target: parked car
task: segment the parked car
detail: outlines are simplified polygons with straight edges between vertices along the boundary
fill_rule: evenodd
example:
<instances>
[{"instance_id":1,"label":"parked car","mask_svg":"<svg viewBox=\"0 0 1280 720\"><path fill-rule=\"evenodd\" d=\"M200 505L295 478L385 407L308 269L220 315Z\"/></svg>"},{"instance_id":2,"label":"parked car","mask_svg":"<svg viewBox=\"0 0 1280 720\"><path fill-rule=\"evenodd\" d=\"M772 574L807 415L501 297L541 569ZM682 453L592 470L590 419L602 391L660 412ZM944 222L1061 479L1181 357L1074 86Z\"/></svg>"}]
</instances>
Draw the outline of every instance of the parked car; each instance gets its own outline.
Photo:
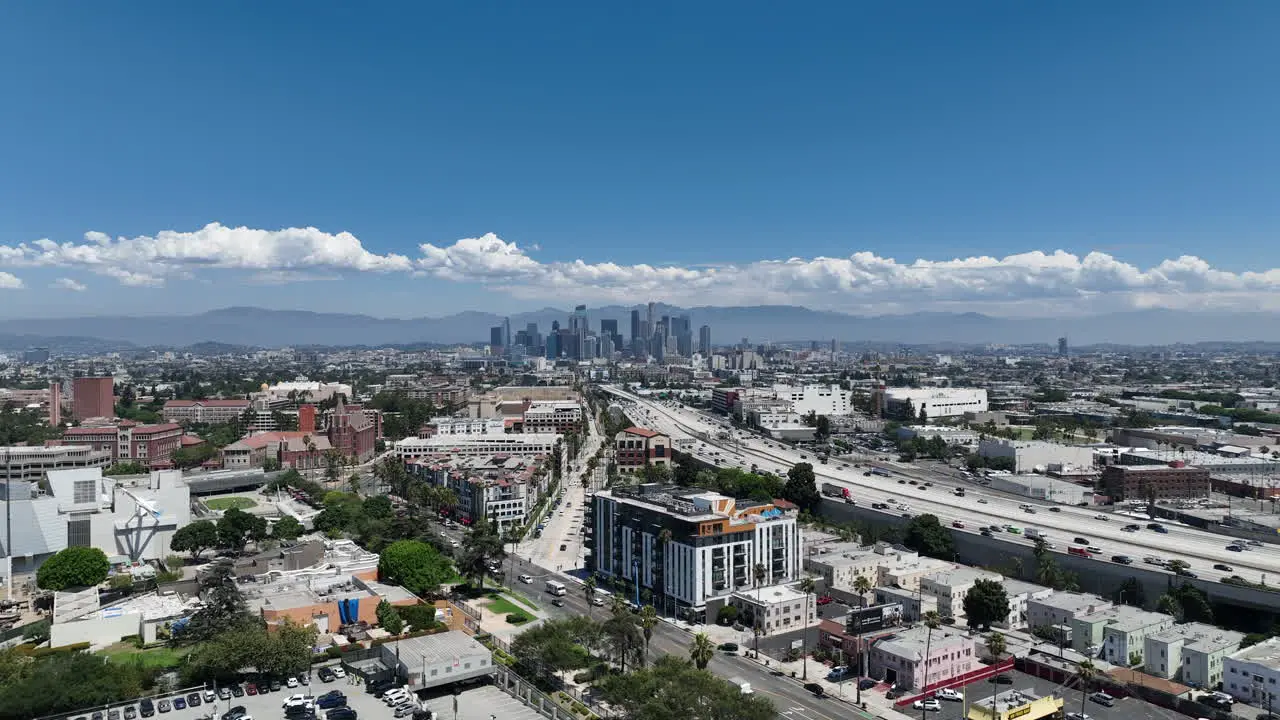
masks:
<instances>
[{"instance_id":1,"label":"parked car","mask_svg":"<svg viewBox=\"0 0 1280 720\"><path fill-rule=\"evenodd\" d=\"M123 716L125 720L134 720L137 716L137 711L135 707L131 705L124 707Z\"/></svg>"},{"instance_id":2,"label":"parked car","mask_svg":"<svg viewBox=\"0 0 1280 720\"><path fill-rule=\"evenodd\" d=\"M235 684L228 687L233 697L244 697L245 691L240 684Z\"/></svg>"},{"instance_id":3,"label":"parked car","mask_svg":"<svg viewBox=\"0 0 1280 720\"><path fill-rule=\"evenodd\" d=\"M858 688L863 691L868 690L872 688L877 684L876 680L869 678L864 678L858 681Z\"/></svg>"},{"instance_id":4,"label":"parked car","mask_svg":"<svg viewBox=\"0 0 1280 720\"><path fill-rule=\"evenodd\" d=\"M339 691L334 691L318 697L316 703L317 707L324 709L329 709L339 707L347 704L347 700L345 695Z\"/></svg>"},{"instance_id":5,"label":"parked car","mask_svg":"<svg viewBox=\"0 0 1280 720\"><path fill-rule=\"evenodd\" d=\"M916 700L912 705L913 709L917 710L934 711L942 711L941 703L935 699L930 698L928 699Z\"/></svg>"},{"instance_id":6,"label":"parked car","mask_svg":"<svg viewBox=\"0 0 1280 720\"><path fill-rule=\"evenodd\" d=\"M216 693L211 689L206 688L202 693L203 701L207 703L213 703L216 699Z\"/></svg>"},{"instance_id":7,"label":"parked car","mask_svg":"<svg viewBox=\"0 0 1280 720\"><path fill-rule=\"evenodd\" d=\"M963 696L957 691L950 688L944 688L935 692L934 697L941 700L956 702L963 701Z\"/></svg>"},{"instance_id":8,"label":"parked car","mask_svg":"<svg viewBox=\"0 0 1280 720\"><path fill-rule=\"evenodd\" d=\"M318 676L321 681L326 683L331 682L336 679L336 675L327 667L322 667L318 672Z\"/></svg>"},{"instance_id":9,"label":"parked car","mask_svg":"<svg viewBox=\"0 0 1280 720\"><path fill-rule=\"evenodd\" d=\"M719 645L718 649L725 652L730 653L736 653L739 649L738 644L729 642L730 643L723 643Z\"/></svg>"},{"instance_id":10,"label":"parked car","mask_svg":"<svg viewBox=\"0 0 1280 720\"><path fill-rule=\"evenodd\" d=\"M1066 715L1066 720L1093 720L1090 716L1084 713L1078 712L1071 712Z\"/></svg>"},{"instance_id":11,"label":"parked car","mask_svg":"<svg viewBox=\"0 0 1280 720\"><path fill-rule=\"evenodd\" d=\"M224 686L217 691L218 698L222 700L230 700L231 696L231 692L228 687Z\"/></svg>"},{"instance_id":12,"label":"parked car","mask_svg":"<svg viewBox=\"0 0 1280 720\"><path fill-rule=\"evenodd\" d=\"M1115 698L1104 692L1099 691L1088 696L1090 700L1097 704L1109 707L1114 706L1115 702Z\"/></svg>"},{"instance_id":13,"label":"parked car","mask_svg":"<svg viewBox=\"0 0 1280 720\"><path fill-rule=\"evenodd\" d=\"M829 595L822 595L817 598L816 603L819 605L825 605L833 602L833 597Z\"/></svg>"},{"instance_id":14,"label":"parked car","mask_svg":"<svg viewBox=\"0 0 1280 720\"><path fill-rule=\"evenodd\" d=\"M149 698L144 698L139 703L139 712L143 718L155 716L155 708L153 700ZM94 713L94 720L102 720L102 717L101 713Z\"/></svg>"},{"instance_id":15,"label":"parked car","mask_svg":"<svg viewBox=\"0 0 1280 720\"><path fill-rule=\"evenodd\" d=\"M412 702L406 702L394 708L393 714L395 718L404 718L412 715L419 709L416 703Z\"/></svg>"},{"instance_id":16,"label":"parked car","mask_svg":"<svg viewBox=\"0 0 1280 720\"><path fill-rule=\"evenodd\" d=\"M357 712L348 707L344 706L329 711L326 715L326 720L357 720Z\"/></svg>"},{"instance_id":17,"label":"parked car","mask_svg":"<svg viewBox=\"0 0 1280 720\"><path fill-rule=\"evenodd\" d=\"M293 676L289 676L286 681L287 688L294 688L298 687L300 683L297 678Z\"/></svg>"},{"instance_id":18,"label":"parked car","mask_svg":"<svg viewBox=\"0 0 1280 720\"><path fill-rule=\"evenodd\" d=\"M259 694L259 690L257 684L253 682L246 682L244 686L245 693L250 696Z\"/></svg>"},{"instance_id":19,"label":"parked car","mask_svg":"<svg viewBox=\"0 0 1280 720\"><path fill-rule=\"evenodd\" d=\"M997 684L1012 684L1013 680L1011 676L1006 674L998 674L989 679L990 682Z\"/></svg>"},{"instance_id":20,"label":"parked car","mask_svg":"<svg viewBox=\"0 0 1280 720\"><path fill-rule=\"evenodd\" d=\"M272 679L270 682L270 690L273 692L277 692L281 690L281 682L277 679Z\"/></svg>"},{"instance_id":21,"label":"parked car","mask_svg":"<svg viewBox=\"0 0 1280 720\"><path fill-rule=\"evenodd\" d=\"M200 694L192 692L188 695L186 699L188 706L193 708L202 705L202 699Z\"/></svg>"},{"instance_id":22,"label":"parked car","mask_svg":"<svg viewBox=\"0 0 1280 720\"><path fill-rule=\"evenodd\" d=\"M167 713L172 709L172 705L168 699L162 699L157 702L157 710L161 713ZM110 720L111 716L110 711L108 715L109 720Z\"/></svg>"},{"instance_id":23,"label":"parked car","mask_svg":"<svg viewBox=\"0 0 1280 720\"><path fill-rule=\"evenodd\" d=\"M187 705L184 697L179 696L172 699L172 703L173 709L178 710L182 710L186 709Z\"/></svg>"},{"instance_id":24,"label":"parked car","mask_svg":"<svg viewBox=\"0 0 1280 720\"><path fill-rule=\"evenodd\" d=\"M817 683L813 682L803 684L803 688L818 697L824 697L825 691L823 687Z\"/></svg>"}]
</instances>

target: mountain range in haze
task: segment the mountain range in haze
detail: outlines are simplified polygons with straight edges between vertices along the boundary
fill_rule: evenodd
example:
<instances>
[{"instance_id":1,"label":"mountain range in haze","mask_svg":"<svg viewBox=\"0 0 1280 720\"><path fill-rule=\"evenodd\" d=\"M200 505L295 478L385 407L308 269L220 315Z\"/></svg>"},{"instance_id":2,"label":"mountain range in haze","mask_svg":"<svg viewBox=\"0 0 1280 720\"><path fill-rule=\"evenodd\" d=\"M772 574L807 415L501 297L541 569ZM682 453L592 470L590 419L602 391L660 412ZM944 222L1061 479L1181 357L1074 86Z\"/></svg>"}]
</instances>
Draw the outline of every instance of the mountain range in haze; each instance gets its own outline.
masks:
<instances>
[{"instance_id":1,"label":"mountain range in haze","mask_svg":"<svg viewBox=\"0 0 1280 720\"><path fill-rule=\"evenodd\" d=\"M1271 341L1280 337L1280 314L1196 312L1165 310L1142 310L1073 318L1002 318L973 313L921 312L901 315L857 316L796 306L712 307L681 308L659 305L656 316L689 313L696 338L700 325L710 325L714 345L735 344L745 337L753 343L820 340L859 343L930 344L1052 344L1063 335L1075 346L1106 343L1124 345L1166 345L1178 343ZM202 343L265 347L316 345L330 346L486 343L490 328L501 323L502 315L470 311L435 318L389 319L360 315L239 307L231 307L192 315L118 316L0 320L0 346L13 350L41 344L64 349L99 344L108 346L181 347ZM513 334L533 322L545 336L554 320L566 328L570 311L546 308L509 316ZM590 325L598 330L600 319L615 319L624 338L630 337L630 307L609 306L588 309Z\"/></svg>"}]
</instances>

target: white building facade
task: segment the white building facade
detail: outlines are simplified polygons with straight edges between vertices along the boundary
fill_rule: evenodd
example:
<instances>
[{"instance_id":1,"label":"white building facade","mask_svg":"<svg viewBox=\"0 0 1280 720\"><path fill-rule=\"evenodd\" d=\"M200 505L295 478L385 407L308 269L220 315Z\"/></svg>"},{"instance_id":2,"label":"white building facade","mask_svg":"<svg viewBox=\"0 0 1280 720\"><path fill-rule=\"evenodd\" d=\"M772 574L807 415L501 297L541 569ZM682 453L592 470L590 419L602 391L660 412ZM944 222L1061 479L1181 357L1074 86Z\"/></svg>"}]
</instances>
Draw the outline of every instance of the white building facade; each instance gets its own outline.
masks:
<instances>
[{"instance_id":1,"label":"white building facade","mask_svg":"<svg viewBox=\"0 0 1280 720\"><path fill-rule=\"evenodd\" d=\"M888 388L883 395L886 405L904 404L910 402L916 415L923 409L928 418L962 417L966 412L985 412L989 409L987 391L983 389L961 388Z\"/></svg>"}]
</instances>

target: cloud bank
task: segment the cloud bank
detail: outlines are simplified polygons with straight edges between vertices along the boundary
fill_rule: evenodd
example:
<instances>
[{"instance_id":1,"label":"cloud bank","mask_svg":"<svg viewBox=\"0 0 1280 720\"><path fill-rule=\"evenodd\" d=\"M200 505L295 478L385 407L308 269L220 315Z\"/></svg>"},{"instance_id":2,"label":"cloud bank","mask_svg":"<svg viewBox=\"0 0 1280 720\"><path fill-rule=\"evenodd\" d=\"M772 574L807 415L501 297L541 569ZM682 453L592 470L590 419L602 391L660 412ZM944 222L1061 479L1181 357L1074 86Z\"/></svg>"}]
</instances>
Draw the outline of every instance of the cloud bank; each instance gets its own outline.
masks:
<instances>
[{"instance_id":1,"label":"cloud bank","mask_svg":"<svg viewBox=\"0 0 1280 720\"><path fill-rule=\"evenodd\" d=\"M1098 251L1082 256L1062 251L1034 251L1006 256L902 261L862 251L843 257L789 258L693 267L584 261L540 262L526 249L492 234L459 240L450 245L419 244L417 257L370 252L351 232L332 234L313 228L262 229L232 228L213 223L193 232L164 231L152 236L114 238L99 232L87 232L80 243L45 240L0 247L0 268L60 268L111 277L126 286L158 286L175 277L188 278L208 270L240 271L256 282L289 282L367 273L424 275L453 282L479 284L523 299L597 302L658 300L689 305L798 304L835 310L892 312L926 309L970 309L1016 314L1145 308L1280 310L1280 269L1234 272L1217 269L1201 258L1181 255L1144 269ZM0 287L23 287L18 276L0 271ZM63 277L58 286L77 290L81 283Z\"/></svg>"},{"instance_id":2,"label":"cloud bank","mask_svg":"<svg viewBox=\"0 0 1280 720\"><path fill-rule=\"evenodd\" d=\"M68 290L76 292L83 292L87 290L86 285L70 278L57 278L50 286L54 288Z\"/></svg>"}]
</instances>

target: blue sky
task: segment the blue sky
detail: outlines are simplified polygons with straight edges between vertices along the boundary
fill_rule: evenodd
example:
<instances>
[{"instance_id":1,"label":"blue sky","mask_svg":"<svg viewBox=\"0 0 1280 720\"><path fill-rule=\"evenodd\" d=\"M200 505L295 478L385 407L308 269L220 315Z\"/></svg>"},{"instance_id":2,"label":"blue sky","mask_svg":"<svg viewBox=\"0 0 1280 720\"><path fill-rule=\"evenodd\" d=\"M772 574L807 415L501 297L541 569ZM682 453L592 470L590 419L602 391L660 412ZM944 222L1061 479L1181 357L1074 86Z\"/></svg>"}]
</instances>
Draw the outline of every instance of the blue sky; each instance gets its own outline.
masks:
<instances>
[{"instance_id":1,"label":"blue sky","mask_svg":"<svg viewBox=\"0 0 1280 720\"><path fill-rule=\"evenodd\" d=\"M1280 6L1266 3L1125 2L819 3L517 3L417 4L104 2L0 4L0 286L0 316L196 311L235 304L404 316L653 299L688 304L787 302L858 312L970 308L1000 314L1091 311L1119 307L1271 307L1280 289L1277 243L1280 104L1273 75L1280 62ZM316 228L285 247L277 230Z\"/></svg>"}]
</instances>

